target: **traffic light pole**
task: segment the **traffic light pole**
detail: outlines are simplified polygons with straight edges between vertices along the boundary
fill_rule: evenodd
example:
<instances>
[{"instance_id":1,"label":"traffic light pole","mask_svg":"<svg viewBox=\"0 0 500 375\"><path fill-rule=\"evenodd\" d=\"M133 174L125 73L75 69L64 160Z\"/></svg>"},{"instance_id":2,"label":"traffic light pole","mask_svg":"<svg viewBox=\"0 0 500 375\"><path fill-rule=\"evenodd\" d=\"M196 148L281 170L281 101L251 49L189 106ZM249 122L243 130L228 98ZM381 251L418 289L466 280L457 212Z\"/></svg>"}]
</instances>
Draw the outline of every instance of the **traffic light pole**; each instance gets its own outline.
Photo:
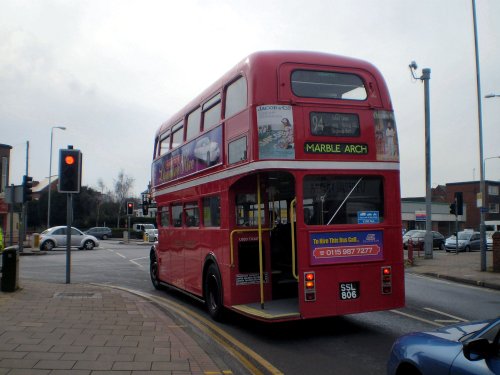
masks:
<instances>
[{"instance_id":1,"label":"traffic light pole","mask_svg":"<svg viewBox=\"0 0 500 375\"><path fill-rule=\"evenodd\" d=\"M71 282L71 228L72 224L71 221L73 216L72 211L72 194L67 192L67 221L66 232L67 230L66 237L66 284L70 284Z\"/></svg>"},{"instance_id":2,"label":"traffic light pole","mask_svg":"<svg viewBox=\"0 0 500 375\"><path fill-rule=\"evenodd\" d=\"M127 243L131 242L130 241L131 232L130 225L130 215L127 215L128 222L127 225L128 235L127 239Z\"/></svg>"}]
</instances>

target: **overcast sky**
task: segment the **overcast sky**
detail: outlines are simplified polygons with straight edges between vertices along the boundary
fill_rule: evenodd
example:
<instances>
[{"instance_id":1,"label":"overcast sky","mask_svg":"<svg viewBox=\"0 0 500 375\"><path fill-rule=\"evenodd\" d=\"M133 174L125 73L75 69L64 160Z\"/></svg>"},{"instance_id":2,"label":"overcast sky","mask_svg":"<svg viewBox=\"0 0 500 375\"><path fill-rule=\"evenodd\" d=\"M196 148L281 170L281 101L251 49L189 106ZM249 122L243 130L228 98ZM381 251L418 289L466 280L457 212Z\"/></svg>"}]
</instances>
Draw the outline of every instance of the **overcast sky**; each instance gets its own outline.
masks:
<instances>
[{"instance_id":1,"label":"overcast sky","mask_svg":"<svg viewBox=\"0 0 500 375\"><path fill-rule=\"evenodd\" d=\"M57 174L58 149L71 145L83 152L83 184L96 188L100 178L110 190L120 170L135 179L134 192L138 195L149 183L154 133L161 123L247 55L258 50L312 50L361 58L377 66L386 79L394 106L400 142L402 197L425 196L424 97L423 82L412 80L408 66L414 59L420 68L430 68L432 185L479 179L479 137L472 9L471 0L276 0L205 0L159 1L99 0L1 0L0 8L0 143L12 145L11 182L20 185L26 162L26 142L29 141L29 173L38 181L48 176L51 126L65 126L67 130L54 130L52 174ZM477 11L482 95L500 92L500 0L476 0ZM483 117L484 157L500 156L500 98L482 99ZM486 179L500 181L500 158L486 161Z\"/></svg>"}]
</instances>

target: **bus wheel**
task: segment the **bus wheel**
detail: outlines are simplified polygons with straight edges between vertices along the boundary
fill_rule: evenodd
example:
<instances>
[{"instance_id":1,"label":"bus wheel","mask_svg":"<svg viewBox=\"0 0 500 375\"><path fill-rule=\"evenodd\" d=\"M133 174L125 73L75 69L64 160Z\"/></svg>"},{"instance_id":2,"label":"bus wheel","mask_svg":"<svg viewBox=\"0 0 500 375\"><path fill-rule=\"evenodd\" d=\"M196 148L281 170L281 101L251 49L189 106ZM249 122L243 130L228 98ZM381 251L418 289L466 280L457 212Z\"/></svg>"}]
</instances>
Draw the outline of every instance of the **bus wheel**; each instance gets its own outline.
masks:
<instances>
[{"instance_id":1,"label":"bus wheel","mask_svg":"<svg viewBox=\"0 0 500 375\"><path fill-rule=\"evenodd\" d=\"M222 320L223 312L222 295L221 278L217 267L215 264L211 264L208 268L205 279L204 292L205 290L205 302L208 311L210 315L214 320L218 321Z\"/></svg>"},{"instance_id":2,"label":"bus wheel","mask_svg":"<svg viewBox=\"0 0 500 375\"><path fill-rule=\"evenodd\" d=\"M159 281L158 274L158 264L155 253L152 251L150 254L150 275L151 281L155 289L159 290L161 289L161 285Z\"/></svg>"}]
</instances>

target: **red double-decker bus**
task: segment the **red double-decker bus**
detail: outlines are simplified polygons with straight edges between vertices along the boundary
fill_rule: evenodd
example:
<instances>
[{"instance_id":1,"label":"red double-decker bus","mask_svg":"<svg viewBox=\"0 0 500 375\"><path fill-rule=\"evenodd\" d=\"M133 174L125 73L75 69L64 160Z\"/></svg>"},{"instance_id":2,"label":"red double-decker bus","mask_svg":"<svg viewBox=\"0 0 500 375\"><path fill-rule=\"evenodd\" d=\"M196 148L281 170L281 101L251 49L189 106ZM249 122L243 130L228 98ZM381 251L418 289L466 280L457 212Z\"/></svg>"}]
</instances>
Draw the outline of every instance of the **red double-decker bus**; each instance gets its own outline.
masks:
<instances>
[{"instance_id":1,"label":"red double-decker bus","mask_svg":"<svg viewBox=\"0 0 500 375\"><path fill-rule=\"evenodd\" d=\"M368 62L324 53L279 51L254 53L246 58L161 126L156 133L152 169L152 192L157 205L158 241L151 250L150 278L156 288L166 285L179 289L205 301L209 312L214 319L220 319L226 308L263 321L280 321L321 317L397 308L404 305L404 274L401 232L399 153L393 110L386 84L378 70Z\"/></svg>"}]
</instances>

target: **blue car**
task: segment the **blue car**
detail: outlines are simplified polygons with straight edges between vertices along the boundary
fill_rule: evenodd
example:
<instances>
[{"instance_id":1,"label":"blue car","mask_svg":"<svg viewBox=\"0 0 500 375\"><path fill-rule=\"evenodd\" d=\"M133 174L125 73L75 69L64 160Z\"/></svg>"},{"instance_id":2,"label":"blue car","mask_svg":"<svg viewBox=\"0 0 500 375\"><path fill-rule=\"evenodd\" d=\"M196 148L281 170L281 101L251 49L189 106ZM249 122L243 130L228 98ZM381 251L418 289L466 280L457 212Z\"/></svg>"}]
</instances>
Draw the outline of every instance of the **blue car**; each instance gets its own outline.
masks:
<instances>
[{"instance_id":1,"label":"blue car","mask_svg":"<svg viewBox=\"0 0 500 375\"><path fill-rule=\"evenodd\" d=\"M388 363L387 370L387 375L438 375L442 374L451 375L500 375L500 317L492 320L462 323L427 332L420 332L404 335L397 339L393 345Z\"/></svg>"}]
</instances>

